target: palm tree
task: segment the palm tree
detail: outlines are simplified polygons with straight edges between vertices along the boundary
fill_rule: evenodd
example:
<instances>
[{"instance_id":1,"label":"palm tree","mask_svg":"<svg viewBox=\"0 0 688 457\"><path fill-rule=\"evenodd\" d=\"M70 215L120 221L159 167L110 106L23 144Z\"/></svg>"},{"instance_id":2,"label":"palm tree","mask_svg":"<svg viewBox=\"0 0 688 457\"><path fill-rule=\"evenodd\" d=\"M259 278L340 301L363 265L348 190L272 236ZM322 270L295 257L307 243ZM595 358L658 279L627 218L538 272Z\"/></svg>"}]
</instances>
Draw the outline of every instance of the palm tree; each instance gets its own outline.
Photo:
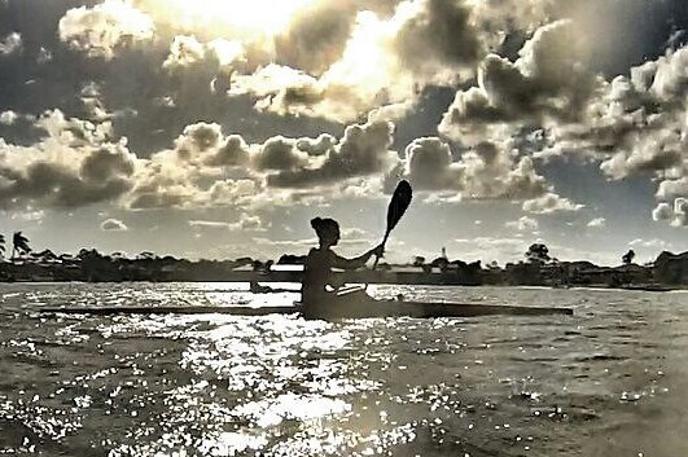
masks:
<instances>
[{"instance_id":1,"label":"palm tree","mask_svg":"<svg viewBox=\"0 0 688 457\"><path fill-rule=\"evenodd\" d=\"M22 234L22 232L15 232L13 235L13 241L12 260L14 260L17 252L22 253L28 253L32 251L29 245L29 239Z\"/></svg>"}]
</instances>

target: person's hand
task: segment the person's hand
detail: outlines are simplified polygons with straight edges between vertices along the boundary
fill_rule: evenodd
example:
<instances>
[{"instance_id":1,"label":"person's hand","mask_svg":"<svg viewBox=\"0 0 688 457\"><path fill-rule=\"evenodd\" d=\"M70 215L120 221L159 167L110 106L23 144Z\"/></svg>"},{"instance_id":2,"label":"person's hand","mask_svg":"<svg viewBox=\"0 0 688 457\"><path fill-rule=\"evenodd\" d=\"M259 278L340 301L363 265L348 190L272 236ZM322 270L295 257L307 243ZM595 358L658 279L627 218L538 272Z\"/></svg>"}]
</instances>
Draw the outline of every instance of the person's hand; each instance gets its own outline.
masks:
<instances>
[{"instance_id":1,"label":"person's hand","mask_svg":"<svg viewBox=\"0 0 688 457\"><path fill-rule=\"evenodd\" d=\"M384 257L384 245L382 244L380 244L371 251L371 254L376 256L376 257L380 258Z\"/></svg>"}]
</instances>

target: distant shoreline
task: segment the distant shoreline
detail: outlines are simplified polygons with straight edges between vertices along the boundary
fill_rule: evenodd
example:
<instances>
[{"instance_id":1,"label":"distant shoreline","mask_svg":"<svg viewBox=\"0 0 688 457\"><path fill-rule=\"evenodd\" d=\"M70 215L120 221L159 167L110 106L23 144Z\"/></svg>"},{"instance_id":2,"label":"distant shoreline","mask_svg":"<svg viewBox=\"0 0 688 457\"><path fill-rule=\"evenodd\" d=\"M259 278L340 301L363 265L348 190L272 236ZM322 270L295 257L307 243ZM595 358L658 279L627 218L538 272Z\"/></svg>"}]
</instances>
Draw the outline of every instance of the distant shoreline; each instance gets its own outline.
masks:
<instances>
[{"instance_id":1,"label":"distant shoreline","mask_svg":"<svg viewBox=\"0 0 688 457\"><path fill-rule=\"evenodd\" d=\"M333 273L333 283L375 283L379 284L457 286L538 286L558 288L581 287L652 291L660 292L688 288L688 252L676 255L665 251L652 264L644 265L628 263L615 267L599 266L586 261L530 261L506 264L503 268L495 265L482 266L480 262L467 263L459 260L450 261L445 258L438 258L429 263L422 262L403 265L380 264L376 271L366 269ZM94 250L82 250L78 256L43 256L0 263L0 282L83 282L106 283L129 282L287 282L298 283L302 279L302 258L284 255L277 264L272 261L263 262L246 257L234 260L215 261L211 260L190 261L169 256L159 257L152 255L132 259L102 255Z\"/></svg>"},{"instance_id":2,"label":"distant shoreline","mask_svg":"<svg viewBox=\"0 0 688 457\"><path fill-rule=\"evenodd\" d=\"M500 283L468 283L456 280L448 280L440 274L430 274L423 280L414 282L400 281L396 278L377 275L373 278L364 278L359 275L340 279L346 283L365 283L383 285L429 286L442 287L512 287L554 290L558 289L583 290L588 289L657 292L667 292L688 290L688 285L678 284L637 284L613 285L601 283L597 284L573 284L569 285L549 284L522 284ZM286 278L282 276L247 273L225 278L195 279L172 278L168 279L108 280L53 280L46 278L9 280L0 281L0 285L23 284L122 284L128 283L135 284L141 283L158 284L181 283L249 283L253 281L260 283L291 283L296 284L300 283L300 278ZM293 291L280 289L279 292L289 293ZM298 293L298 289L294 289L293 293ZM393 274L388 276L397 276Z\"/></svg>"}]
</instances>

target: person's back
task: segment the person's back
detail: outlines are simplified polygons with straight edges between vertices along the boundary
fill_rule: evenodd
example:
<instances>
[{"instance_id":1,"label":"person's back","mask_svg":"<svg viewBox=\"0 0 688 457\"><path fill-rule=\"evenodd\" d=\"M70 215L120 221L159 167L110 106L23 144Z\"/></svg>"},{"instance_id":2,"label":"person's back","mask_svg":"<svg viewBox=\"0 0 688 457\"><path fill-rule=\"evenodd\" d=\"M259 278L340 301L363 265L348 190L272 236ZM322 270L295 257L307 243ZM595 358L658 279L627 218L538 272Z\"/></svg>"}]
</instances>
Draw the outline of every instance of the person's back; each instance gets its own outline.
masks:
<instances>
[{"instance_id":1,"label":"person's back","mask_svg":"<svg viewBox=\"0 0 688 457\"><path fill-rule=\"evenodd\" d=\"M329 250L325 250L321 248L312 248L305 261L302 283L302 304L318 302L327 297L326 286L331 275L331 266L329 260Z\"/></svg>"}]
</instances>

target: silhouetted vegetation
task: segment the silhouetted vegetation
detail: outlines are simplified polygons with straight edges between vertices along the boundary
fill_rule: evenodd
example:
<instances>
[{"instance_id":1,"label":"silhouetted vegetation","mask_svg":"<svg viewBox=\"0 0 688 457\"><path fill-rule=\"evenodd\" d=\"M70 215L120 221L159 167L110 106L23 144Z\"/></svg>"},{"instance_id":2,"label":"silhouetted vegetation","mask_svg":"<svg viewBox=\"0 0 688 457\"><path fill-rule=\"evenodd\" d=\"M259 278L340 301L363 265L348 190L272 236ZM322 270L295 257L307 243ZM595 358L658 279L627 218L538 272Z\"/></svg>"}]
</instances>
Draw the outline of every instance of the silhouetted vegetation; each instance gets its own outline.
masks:
<instances>
[{"instance_id":1,"label":"silhouetted vegetation","mask_svg":"<svg viewBox=\"0 0 688 457\"><path fill-rule=\"evenodd\" d=\"M622 263L626 265L631 264L636 255L633 249L630 249L627 253L622 256Z\"/></svg>"},{"instance_id":2,"label":"silhouetted vegetation","mask_svg":"<svg viewBox=\"0 0 688 457\"><path fill-rule=\"evenodd\" d=\"M688 285L688 252L677 255L664 251L653 264L642 266L632 263L635 253L630 249L622 258L623 265L615 267L599 266L587 261L562 262L552 257L546 244L536 243L529 247L522 261L500 267L495 261L483 267L480 261L468 263L461 260L450 260L444 255L429 262L422 256L414 256L409 263L404 265L381 263L376 271L365 269L339 274L341 282L357 282L444 285L531 285L561 287L576 286L620 287L655 290ZM66 253L58 254L48 249L37 252L30 249L28 239L19 232L13 234L12 261L0 262L0 281L79 281L102 282L136 281L301 281L299 268L284 269L285 265L303 265L304 255L283 254L277 262L243 257L232 260L203 260L194 261L168 256L159 256L149 251L142 252L130 258L118 251L108 255L93 249L82 249L75 255ZM6 246L4 237L0 236L0 254L5 252Z\"/></svg>"}]
</instances>

